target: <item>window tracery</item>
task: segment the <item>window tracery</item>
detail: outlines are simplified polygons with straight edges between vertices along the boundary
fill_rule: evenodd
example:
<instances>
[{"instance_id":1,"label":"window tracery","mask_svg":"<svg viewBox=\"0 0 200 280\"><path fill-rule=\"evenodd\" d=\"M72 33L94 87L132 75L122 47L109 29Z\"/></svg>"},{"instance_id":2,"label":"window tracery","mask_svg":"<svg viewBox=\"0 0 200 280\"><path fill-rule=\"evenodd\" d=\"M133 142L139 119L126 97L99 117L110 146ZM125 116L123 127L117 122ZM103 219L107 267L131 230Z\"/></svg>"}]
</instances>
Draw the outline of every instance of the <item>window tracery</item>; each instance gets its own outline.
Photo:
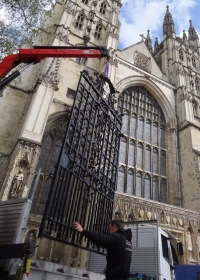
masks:
<instances>
[{"instance_id":1,"label":"window tracery","mask_svg":"<svg viewBox=\"0 0 200 280\"><path fill-rule=\"evenodd\" d=\"M100 13L104 15L105 15L106 11L106 5L107 7L106 2L102 2L104 3L101 3L100 9Z\"/></svg>"},{"instance_id":2,"label":"window tracery","mask_svg":"<svg viewBox=\"0 0 200 280\"><path fill-rule=\"evenodd\" d=\"M66 131L67 127L67 118L62 118L64 119L60 119L52 124L49 130L46 134L43 140L41 151L38 163L36 169L37 172L41 168L42 170L34 197L32 204L31 212L37 215L41 215L43 214L46 202L51 185L55 168L62 145ZM36 178L36 175L32 183L31 191L29 196L31 196Z\"/></svg>"},{"instance_id":3,"label":"window tracery","mask_svg":"<svg viewBox=\"0 0 200 280\"><path fill-rule=\"evenodd\" d=\"M194 56L192 56L192 64L196 69L196 61Z\"/></svg>"},{"instance_id":4,"label":"window tracery","mask_svg":"<svg viewBox=\"0 0 200 280\"><path fill-rule=\"evenodd\" d=\"M117 186L117 190L124 192L125 191L129 194L133 194L138 196L142 196L146 198L164 202L167 202L167 188L166 165L165 132L165 117L159 105L152 95L143 87L139 86L135 86L125 90L121 95L118 101L118 108L123 115L122 122L123 122L122 129L123 136L120 145L119 166L123 166L118 175L118 182L123 181L123 191L121 186Z\"/></svg>"},{"instance_id":5,"label":"window tracery","mask_svg":"<svg viewBox=\"0 0 200 280\"><path fill-rule=\"evenodd\" d=\"M96 27L95 31L94 36L96 39L100 39L102 31L102 26L100 23L96 25Z\"/></svg>"},{"instance_id":6,"label":"window tracery","mask_svg":"<svg viewBox=\"0 0 200 280\"><path fill-rule=\"evenodd\" d=\"M183 62L184 58L182 49L180 49L179 52L179 56L180 60L182 60Z\"/></svg>"},{"instance_id":7,"label":"window tracery","mask_svg":"<svg viewBox=\"0 0 200 280\"><path fill-rule=\"evenodd\" d=\"M75 24L75 27L79 29L80 31L82 28L85 16L83 14L79 14L77 17Z\"/></svg>"}]
</instances>

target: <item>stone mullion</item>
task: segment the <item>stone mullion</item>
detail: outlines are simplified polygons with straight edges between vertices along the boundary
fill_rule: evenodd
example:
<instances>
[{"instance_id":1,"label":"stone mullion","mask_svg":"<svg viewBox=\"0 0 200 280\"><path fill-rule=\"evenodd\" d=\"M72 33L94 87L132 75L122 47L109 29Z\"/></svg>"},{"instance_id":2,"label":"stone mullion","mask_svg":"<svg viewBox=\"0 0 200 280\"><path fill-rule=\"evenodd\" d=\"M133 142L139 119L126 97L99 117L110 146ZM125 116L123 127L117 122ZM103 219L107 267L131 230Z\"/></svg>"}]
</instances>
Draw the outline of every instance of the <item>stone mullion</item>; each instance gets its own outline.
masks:
<instances>
[{"instance_id":1,"label":"stone mullion","mask_svg":"<svg viewBox=\"0 0 200 280\"><path fill-rule=\"evenodd\" d=\"M131 135L130 134L131 127L132 113L132 100L133 100L132 96L132 92L129 92L130 96L130 103L129 118L129 135L128 133L129 137L129 141L128 150L128 155L129 155L130 139ZM133 190L132 190L134 194L135 179L134 181L135 174L135 170L134 169L133 176L133 183L132 181L133 185ZM127 171L127 177L128 175L128 169ZM135 158L133 154L134 159L135 161ZM134 152L135 154L135 150L134 148ZM134 142L135 144L135 139Z\"/></svg>"},{"instance_id":2,"label":"stone mullion","mask_svg":"<svg viewBox=\"0 0 200 280\"><path fill-rule=\"evenodd\" d=\"M135 99L138 101L137 108L136 123L136 135L135 133L136 138L136 142L135 157L135 164L136 168L135 177L135 194L136 196L137 180L137 174L138 168L137 164L138 148L138 128L139 112L139 97Z\"/></svg>"},{"instance_id":3,"label":"stone mullion","mask_svg":"<svg viewBox=\"0 0 200 280\"><path fill-rule=\"evenodd\" d=\"M153 112L152 114L153 110L153 106L152 99L151 100L152 111L150 115L151 116L150 119L151 123L150 140L151 153L150 157L151 173L151 186L150 197L153 201L153 147L154 149L153 144Z\"/></svg>"},{"instance_id":4,"label":"stone mullion","mask_svg":"<svg viewBox=\"0 0 200 280\"><path fill-rule=\"evenodd\" d=\"M127 138L126 144L127 142L126 147L126 164L125 162L126 166L125 176L124 180L125 180L124 184L125 188L124 187L124 192L127 193L127 184L128 168L128 162L129 148L130 144L129 146L130 138L130 119L131 117L130 110L128 110L128 127L127 136L126 140ZM127 100L127 106L128 104L128 98Z\"/></svg>"},{"instance_id":5,"label":"stone mullion","mask_svg":"<svg viewBox=\"0 0 200 280\"><path fill-rule=\"evenodd\" d=\"M144 198L145 194L145 181L146 167L145 163L146 157L146 126L147 108L146 110L147 104L147 94L145 90L145 98L144 113L144 129L143 133L144 151L143 150L144 154L143 170L143 190L142 195Z\"/></svg>"},{"instance_id":6,"label":"stone mullion","mask_svg":"<svg viewBox=\"0 0 200 280\"><path fill-rule=\"evenodd\" d=\"M158 187L159 188L158 191L158 201L160 201L161 197L161 172L160 173L161 167L161 151L160 136L160 124L161 126L160 119L160 108L158 108L158 136L157 134L158 140L158 171L159 179L158 177L159 182Z\"/></svg>"},{"instance_id":7,"label":"stone mullion","mask_svg":"<svg viewBox=\"0 0 200 280\"><path fill-rule=\"evenodd\" d=\"M137 153L136 151L137 147L136 134L136 130L137 124L136 122L135 133L135 138L134 142L135 146L134 151L134 168L133 181L134 179L133 186L133 194L137 193L136 192L136 172L137 174L136 169L136 159ZM134 104L133 108L134 108L133 112L136 116L137 118L137 113L135 112L136 110L135 111L136 107L134 102L133 104ZM133 98L132 99L133 101Z\"/></svg>"}]
</instances>

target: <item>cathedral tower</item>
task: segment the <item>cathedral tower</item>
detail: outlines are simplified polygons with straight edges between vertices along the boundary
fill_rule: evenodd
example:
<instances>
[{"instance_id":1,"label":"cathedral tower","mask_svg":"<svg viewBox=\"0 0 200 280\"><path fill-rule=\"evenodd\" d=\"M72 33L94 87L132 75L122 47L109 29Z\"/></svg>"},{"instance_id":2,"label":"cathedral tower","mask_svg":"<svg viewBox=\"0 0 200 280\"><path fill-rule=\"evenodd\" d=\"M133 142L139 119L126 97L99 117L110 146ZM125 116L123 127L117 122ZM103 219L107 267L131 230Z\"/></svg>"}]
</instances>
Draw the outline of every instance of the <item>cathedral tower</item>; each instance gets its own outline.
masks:
<instances>
[{"instance_id":1,"label":"cathedral tower","mask_svg":"<svg viewBox=\"0 0 200 280\"><path fill-rule=\"evenodd\" d=\"M189 24L188 37L184 30L182 39L175 34L173 19L168 6L164 20L163 28L164 32L164 41L158 46L156 43L155 53L155 57L164 74L168 76L170 81L177 89L175 92L176 98L176 107L179 141L180 179L182 202L182 206L191 209L198 211L200 210L199 203L195 202L200 199L200 194L198 190L199 186L199 167L198 163L199 159L200 147L198 140L200 136L199 132L200 124L199 120L200 114L200 109L199 105L200 99L199 92L200 67L199 60L199 41L197 33L190 20Z\"/></svg>"}]
</instances>

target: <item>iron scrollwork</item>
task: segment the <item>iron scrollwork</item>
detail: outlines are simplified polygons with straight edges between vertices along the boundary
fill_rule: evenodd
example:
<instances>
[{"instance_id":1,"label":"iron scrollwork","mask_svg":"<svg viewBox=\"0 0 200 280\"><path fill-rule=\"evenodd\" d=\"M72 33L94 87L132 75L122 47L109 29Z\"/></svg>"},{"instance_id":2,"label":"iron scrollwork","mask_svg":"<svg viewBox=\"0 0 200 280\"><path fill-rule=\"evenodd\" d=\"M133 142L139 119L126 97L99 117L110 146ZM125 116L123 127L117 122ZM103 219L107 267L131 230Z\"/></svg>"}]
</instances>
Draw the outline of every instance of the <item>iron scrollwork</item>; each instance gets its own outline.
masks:
<instances>
[{"instance_id":1,"label":"iron scrollwork","mask_svg":"<svg viewBox=\"0 0 200 280\"><path fill-rule=\"evenodd\" d=\"M65 138L54 175L41 226L39 235L78 247L89 250L94 250L98 252L103 252L103 250L94 244L82 239L80 235L71 228L72 221L78 221L85 229L102 234L107 234L107 221L112 218L114 200L117 178L118 160L120 140L121 119L114 107L115 99L115 89L108 78L97 73L94 74L95 78L91 76L85 69L81 74Z\"/></svg>"}]
</instances>

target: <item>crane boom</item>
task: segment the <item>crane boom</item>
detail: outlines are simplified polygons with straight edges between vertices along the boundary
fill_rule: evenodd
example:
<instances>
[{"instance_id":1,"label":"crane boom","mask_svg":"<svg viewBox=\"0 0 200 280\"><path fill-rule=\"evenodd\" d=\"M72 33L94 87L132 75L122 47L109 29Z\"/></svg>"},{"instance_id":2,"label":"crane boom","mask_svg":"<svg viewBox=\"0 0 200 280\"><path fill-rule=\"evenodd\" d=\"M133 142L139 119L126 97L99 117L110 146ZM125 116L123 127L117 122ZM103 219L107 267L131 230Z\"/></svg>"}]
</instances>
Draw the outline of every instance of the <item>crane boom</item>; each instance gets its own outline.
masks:
<instances>
[{"instance_id":1,"label":"crane boom","mask_svg":"<svg viewBox=\"0 0 200 280\"><path fill-rule=\"evenodd\" d=\"M31 64L35 64L41 62L43 59L52 57L61 58L61 57L66 58L100 58L109 56L108 51L106 47L78 46L73 47L55 46L34 46L33 48L23 49L19 49L19 52L16 54L11 54L4 58L0 64L0 80L4 77L13 69L17 66L22 63ZM4 87L18 76L20 75L20 70L16 71L4 80L0 82L0 89L1 91Z\"/></svg>"}]
</instances>

